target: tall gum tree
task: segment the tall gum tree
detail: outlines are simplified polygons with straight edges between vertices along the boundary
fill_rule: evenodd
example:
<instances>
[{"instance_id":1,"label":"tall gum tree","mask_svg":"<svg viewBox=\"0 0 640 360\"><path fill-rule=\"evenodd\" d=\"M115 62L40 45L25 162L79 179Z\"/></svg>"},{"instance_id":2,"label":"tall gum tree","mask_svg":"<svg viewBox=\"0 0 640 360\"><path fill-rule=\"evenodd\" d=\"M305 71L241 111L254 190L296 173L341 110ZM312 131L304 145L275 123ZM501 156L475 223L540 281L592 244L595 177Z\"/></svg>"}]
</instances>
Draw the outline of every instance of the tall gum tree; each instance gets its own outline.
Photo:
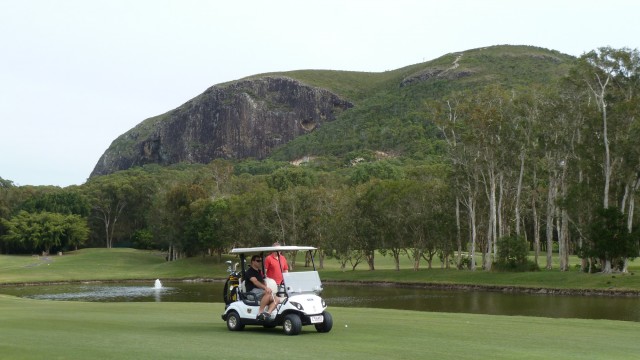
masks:
<instances>
[{"instance_id":1,"label":"tall gum tree","mask_svg":"<svg viewBox=\"0 0 640 360\"><path fill-rule=\"evenodd\" d=\"M627 48L617 49L609 47L602 47L582 55L573 71L572 75L589 90L600 114L600 130L595 132L596 138L600 140L603 146L602 165L602 172L604 180L602 206L605 210L611 206L610 195L619 195L619 208L621 212L625 212L628 219L628 229L632 228L633 211L634 207L629 200L635 198L631 195L638 190L638 165L637 152L628 150L637 147L637 138L630 138L638 126L638 101L637 96L639 88L640 56L637 49L631 50ZM602 271L606 273L613 271L611 261L604 259L604 265ZM626 266L622 270L626 272Z\"/></svg>"}]
</instances>

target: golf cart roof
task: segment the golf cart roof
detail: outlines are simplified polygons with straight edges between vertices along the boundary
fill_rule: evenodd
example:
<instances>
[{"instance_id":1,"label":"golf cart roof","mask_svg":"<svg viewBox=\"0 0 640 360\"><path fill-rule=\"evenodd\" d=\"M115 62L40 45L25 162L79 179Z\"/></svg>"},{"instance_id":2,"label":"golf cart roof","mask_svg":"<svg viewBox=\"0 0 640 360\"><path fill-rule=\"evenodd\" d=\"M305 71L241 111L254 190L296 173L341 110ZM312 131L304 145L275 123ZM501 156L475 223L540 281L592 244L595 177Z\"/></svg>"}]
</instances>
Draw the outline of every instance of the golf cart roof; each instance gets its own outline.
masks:
<instances>
[{"instance_id":1,"label":"golf cart roof","mask_svg":"<svg viewBox=\"0 0 640 360\"><path fill-rule=\"evenodd\" d=\"M307 246L268 246L264 247L260 247L240 248L235 248L230 251L234 254L243 253L259 253L263 252L286 251L304 251L315 250L315 247Z\"/></svg>"}]
</instances>

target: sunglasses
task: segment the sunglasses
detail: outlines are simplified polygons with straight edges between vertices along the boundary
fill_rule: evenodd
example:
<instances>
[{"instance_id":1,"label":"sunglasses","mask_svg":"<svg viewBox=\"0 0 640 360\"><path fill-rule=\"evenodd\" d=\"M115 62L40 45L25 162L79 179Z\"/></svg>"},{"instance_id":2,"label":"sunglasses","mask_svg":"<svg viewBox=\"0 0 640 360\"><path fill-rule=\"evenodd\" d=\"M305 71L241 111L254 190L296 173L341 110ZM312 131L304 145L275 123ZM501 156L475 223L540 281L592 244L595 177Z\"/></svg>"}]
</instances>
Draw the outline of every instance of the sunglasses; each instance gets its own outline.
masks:
<instances>
[{"instance_id":1,"label":"sunglasses","mask_svg":"<svg viewBox=\"0 0 640 360\"><path fill-rule=\"evenodd\" d=\"M262 259L255 259L254 261L258 262L262 262Z\"/></svg>"}]
</instances>

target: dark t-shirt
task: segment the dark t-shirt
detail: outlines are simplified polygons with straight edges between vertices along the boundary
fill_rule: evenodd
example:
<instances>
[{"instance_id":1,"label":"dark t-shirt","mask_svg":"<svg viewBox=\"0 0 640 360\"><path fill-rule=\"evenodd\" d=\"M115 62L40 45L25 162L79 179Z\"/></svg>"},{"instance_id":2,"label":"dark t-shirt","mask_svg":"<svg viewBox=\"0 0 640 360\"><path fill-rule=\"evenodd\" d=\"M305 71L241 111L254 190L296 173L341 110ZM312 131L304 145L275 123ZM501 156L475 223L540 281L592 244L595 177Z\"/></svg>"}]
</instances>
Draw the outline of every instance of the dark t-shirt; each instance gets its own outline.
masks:
<instances>
[{"instance_id":1,"label":"dark t-shirt","mask_svg":"<svg viewBox=\"0 0 640 360\"><path fill-rule=\"evenodd\" d=\"M264 277L261 272L261 271L256 270L252 267L248 267L250 268L245 272L246 279L245 283L246 291L249 292L255 288L257 288L256 287L251 280L251 278L256 277L259 282L264 283Z\"/></svg>"}]
</instances>

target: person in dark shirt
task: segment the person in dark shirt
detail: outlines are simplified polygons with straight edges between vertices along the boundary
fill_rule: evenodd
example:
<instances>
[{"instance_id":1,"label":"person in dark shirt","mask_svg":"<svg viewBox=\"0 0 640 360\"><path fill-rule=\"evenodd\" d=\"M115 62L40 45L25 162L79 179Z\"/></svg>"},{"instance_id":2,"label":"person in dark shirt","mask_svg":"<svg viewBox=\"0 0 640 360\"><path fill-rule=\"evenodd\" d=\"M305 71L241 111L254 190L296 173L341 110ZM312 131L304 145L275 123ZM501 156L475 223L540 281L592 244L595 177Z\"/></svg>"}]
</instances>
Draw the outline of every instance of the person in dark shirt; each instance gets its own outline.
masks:
<instances>
[{"instance_id":1,"label":"person in dark shirt","mask_svg":"<svg viewBox=\"0 0 640 360\"><path fill-rule=\"evenodd\" d=\"M252 255L251 262L249 269L245 273L246 279L249 280L245 282L246 291L249 292L254 293L256 297L260 302L258 319L269 320L271 316L271 312L274 310L278 303L278 298L274 296L271 289L267 286L261 270L262 257L258 255ZM265 310L260 313L263 309Z\"/></svg>"}]
</instances>

